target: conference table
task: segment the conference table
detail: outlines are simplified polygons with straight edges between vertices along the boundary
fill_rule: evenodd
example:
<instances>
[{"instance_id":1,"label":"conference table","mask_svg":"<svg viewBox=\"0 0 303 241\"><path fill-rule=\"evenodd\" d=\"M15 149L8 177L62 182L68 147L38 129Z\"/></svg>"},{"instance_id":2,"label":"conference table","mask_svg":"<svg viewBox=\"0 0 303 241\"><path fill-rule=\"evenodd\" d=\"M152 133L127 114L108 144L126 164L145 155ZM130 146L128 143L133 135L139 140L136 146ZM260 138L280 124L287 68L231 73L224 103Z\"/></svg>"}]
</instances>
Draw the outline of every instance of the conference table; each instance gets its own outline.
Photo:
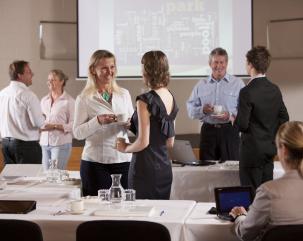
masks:
<instances>
[{"instance_id":1,"label":"conference table","mask_svg":"<svg viewBox=\"0 0 303 241\"><path fill-rule=\"evenodd\" d=\"M205 240L228 241L236 241L237 239L232 230L232 223L218 219L215 215L206 214L207 212L215 203L196 203L195 201L183 200L138 200L129 203L123 202L120 204L101 203L96 197L91 197L83 199L85 210L74 215L70 210L70 204L76 196L74 194L79 190L79 186L48 183L40 177L26 177L10 181L4 189L0 191L0 200L33 200L37 201L37 209L27 214L0 214L0 219L19 219L32 221L38 224L42 231L44 241L76 241L76 230L79 224L86 221L97 220L139 220L150 221L160 223L167 227L170 233L172 241L196 241ZM147 215L127 215L123 214L123 210L133 206L140 207L152 207L152 211ZM103 207L108 207L109 211L102 214ZM101 210L100 215L95 213Z\"/></svg>"},{"instance_id":2,"label":"conference table","mask_svg":"<svg viewBox=\"0 0 303 241\"><path fill-rule=\"evenodd\" d=\"M38 224L41 228L44 241L76 241L76 230L79 224L85 221L96 220L142 220L160 223L167 227L173 241L184 241L183 230L186 219L197 202L188 200L137 200L134 202L123 202L119 204L110 204L109 202L101 203L96 197L82 198L84 203L84 212L74 214L70 209L70 204L76 196L75 194L79 191L79 186L52 183L48 183L44 177L23 177L7 181L7 186L0 191L0 200L33 200L37 201L37 209L26 214L0 214L0 219L20 219L32 221ZM150 208L150 212L146 213L126 212L125 210L133 210L135 207L139 207Z\"/></svg>"},{"instance_id":3,"label":"conference table","mask_svg":"<svg viewBox=\"0 0 303 241\"><path fill-rule=\"evenodd\" d=\"M79 224L86 221L95 220L139 220L150 221L160 223L167 227L170 233L172 241L194 241L205 240L228 241L234 241L238 240L233 231L233 225L231 222L218 219L215 215L207 214L207 211L213 206L215 206L214 202L197 202L193 200L138 200L129 203L123 202L119 204L102 203L95 197L80 198L80 187L77 185L54 183L48 183L44 175L40 176L28 177L12 177L5 181L8 184L0 189L0 200L33 200L37 201L37 209L27 214L0 214L0 219L20 219L32 221L38 224L41 228L43 235L44 241L76 241L76 230ZM182 183L178 184L177 180L185 176L198 182L198 176L204 178L203 173L214 177L220 179L224 173L226 179L232 179L227 183L215 183L230 185L234 185L239 184L235 181L237 174L237 168L235 163L227 163L222 166L217 165L210 167L178 167L174 167L174 188L171 193L176 194L176 187L180 187ZM76 199L83 199L85 209L83 212L74 214L70 210L70 203ZM134 207L151 207L151 212L141 215L130 212L125 214L124 210L132 209ZM197 193L188 193L188 190L184 190L185 194L194 196L202 192L206 192L209 196L213 191L211 187L215 184L209 184L205 183L206 188L196 188ZM24 174L25 170L17 166L11 166L14 168L9 171L9 167L5 170L5 174L14 173L19 169L19 172ZM275 178L284 173L280 165L275 163ZM70 172L70 176L78 178L80 172ZM27 172L38 173L41 171L32 169ZM111 211L103 213L104 208ZM187 181L186 185L193 185ZM191 175L186 174L189 171Z\"/></svg>"},{"instance_id":4,"label":"conference table","mask_svg":"<svg viewBox=\"0 0 303 241\"><path fill-rule=\"evenodd\" d=\"M239 161L227 161L223 163L216 162L216 165L204 166L173 166L173 180L170 199L173 200L194 200L197 202L214 202L214 187L236 186L240 186L239 173ZM281 163L275 160L274 165L274 179L275 179L283 175L284 171L281 166Z\"/></svg>"}]
</instances>

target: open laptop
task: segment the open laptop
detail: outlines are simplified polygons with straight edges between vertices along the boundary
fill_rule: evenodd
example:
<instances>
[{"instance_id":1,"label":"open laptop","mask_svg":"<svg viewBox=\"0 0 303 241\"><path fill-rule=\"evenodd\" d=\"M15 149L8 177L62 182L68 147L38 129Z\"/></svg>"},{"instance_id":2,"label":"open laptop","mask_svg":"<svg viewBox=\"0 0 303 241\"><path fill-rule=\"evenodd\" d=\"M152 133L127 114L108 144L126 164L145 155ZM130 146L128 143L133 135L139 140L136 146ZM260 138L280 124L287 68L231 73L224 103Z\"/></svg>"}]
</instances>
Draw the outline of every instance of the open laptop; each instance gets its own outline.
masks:
<instances>
[{"instance_id":1,"label":"open laptop","mask_svg":"<svg viewBox=\"0 0 303 241\"><path fill-rule=\"evenodd\" d=\"M203 166L216 164L216 162L211 161L207 161L197 160L193 151L191 144L188 140L175 140L171 155L172 161L173 163L186 165L199 166Z\"/></svg>"},{"instance_id":2,"label":"open laptop","mask_svg":"<svg viewBox=\"0 0 303 241\"><path fill-rule=\"evenodd\" d=\"M232 216L229 213L233 207L238 206L243 206L247 211L253 200L254 196L252 187L248 186L236 186L234 187L222 187L216 188L214 189L215 195L215 199L217 212L217 216L221 219L232 221L234 220Z\"/></svg>"}]
</instances>

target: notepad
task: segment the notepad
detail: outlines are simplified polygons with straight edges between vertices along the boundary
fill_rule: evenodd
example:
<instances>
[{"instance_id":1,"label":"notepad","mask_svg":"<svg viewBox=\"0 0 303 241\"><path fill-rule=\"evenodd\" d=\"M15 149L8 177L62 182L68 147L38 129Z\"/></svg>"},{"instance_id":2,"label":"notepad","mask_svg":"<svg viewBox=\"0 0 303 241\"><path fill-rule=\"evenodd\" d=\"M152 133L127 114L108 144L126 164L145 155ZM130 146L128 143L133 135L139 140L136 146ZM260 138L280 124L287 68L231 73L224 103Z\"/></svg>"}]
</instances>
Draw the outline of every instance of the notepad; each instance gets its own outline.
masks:
<instances>
[{"instance_id":1,"label":"notepad","mask_svg":"<svg viewBox=\"0 0 303 241\"><path fill-rule=\"evenodd\" d=\"M108 208L100 209L96 210L93 214L95 216L103 216L122 217L148 217L152 216L155 211L154 212L154 207L150 206L132 206L130 207L123 207L115 209L113 208Z\"/></svg>"}]
</instances>

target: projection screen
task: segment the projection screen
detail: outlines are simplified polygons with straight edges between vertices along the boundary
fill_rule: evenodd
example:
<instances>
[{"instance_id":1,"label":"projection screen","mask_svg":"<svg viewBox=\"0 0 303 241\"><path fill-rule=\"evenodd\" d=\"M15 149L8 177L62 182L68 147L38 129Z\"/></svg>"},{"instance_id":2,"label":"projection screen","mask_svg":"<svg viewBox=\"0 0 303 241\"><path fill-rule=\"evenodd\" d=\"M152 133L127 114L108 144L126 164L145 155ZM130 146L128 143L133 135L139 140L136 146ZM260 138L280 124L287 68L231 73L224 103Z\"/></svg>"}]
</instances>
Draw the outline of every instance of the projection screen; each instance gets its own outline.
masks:
<instances>
[{"instance_id":1,"label":"projection screen","mask_svg":"<svg viewBox=\"0 0 303 241\"><path fill-rule=\"evenodd\" d=\"M252 0L78 0L78 78L86 78L89 59L93 52L98 49L107 49L115 54L117 61L118 77L136 77L141 76L141 57L148 50L162 50L169 58L171 76L176 77L198 77L210 74L210 69L208 63L208 55L213 48L220 47L225 48L229 54L228 73L241 76L246 75L245 66L245 55L252 45Z\"/></svg>"}]
</instances>

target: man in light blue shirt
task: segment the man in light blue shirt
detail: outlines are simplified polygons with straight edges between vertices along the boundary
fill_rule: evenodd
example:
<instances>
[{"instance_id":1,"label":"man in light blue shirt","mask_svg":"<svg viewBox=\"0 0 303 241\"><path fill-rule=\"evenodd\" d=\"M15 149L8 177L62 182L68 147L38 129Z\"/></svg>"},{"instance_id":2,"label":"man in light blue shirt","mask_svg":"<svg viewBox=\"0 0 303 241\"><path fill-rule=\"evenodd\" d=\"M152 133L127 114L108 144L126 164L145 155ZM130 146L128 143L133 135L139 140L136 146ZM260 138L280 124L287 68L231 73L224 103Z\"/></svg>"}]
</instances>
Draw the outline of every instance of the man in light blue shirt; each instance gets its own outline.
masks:
<instances>
[{"instance_id":1,"label":"man in light blue shirt","mask_svg":"<svg viewBox=\"0 0 303 241\"><path fill-rule=\"evenodd\" d=\"M232 124L237 114L238 99L240 90L244 85L242 80L226 73L228 61L228 55L225 49L220 48L216 48L209 54L209 63L212 73L208 78L200 80L194 88L187 102L187 109L189 117L193 119L199 119L203 124L201 128L200 139L200 160L219 160L223 162L227 160L238 160L239 156L239 132L234 128Z\"/></svg>"}]
</instances>

